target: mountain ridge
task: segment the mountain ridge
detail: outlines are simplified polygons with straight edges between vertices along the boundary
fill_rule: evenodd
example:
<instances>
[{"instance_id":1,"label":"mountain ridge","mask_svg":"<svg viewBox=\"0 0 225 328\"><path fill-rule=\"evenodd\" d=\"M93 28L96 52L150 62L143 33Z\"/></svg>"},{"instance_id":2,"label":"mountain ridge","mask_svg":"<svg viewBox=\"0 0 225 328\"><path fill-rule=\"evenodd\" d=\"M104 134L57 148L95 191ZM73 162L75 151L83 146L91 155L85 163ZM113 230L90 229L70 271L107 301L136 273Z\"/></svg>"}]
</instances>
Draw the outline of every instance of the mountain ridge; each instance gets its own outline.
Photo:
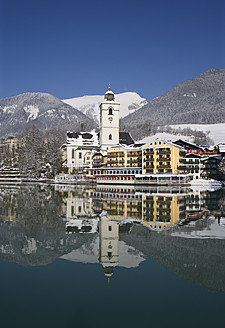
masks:
<instances>
[{"instance_id":1,"label":"mountain ridge","mask_svg":"<svg viewBox=\"0 0 225 328\"><path fill-rule=\"evenodd\" d=\"M154 99L150 102L133 113L123 118L121 122L124 127L135 132L135 127L138 121L138 128L143 131L142 137L147 136L148 134L147 126L157 125L186 124L208 124L221 123L225 122L225 69L210 69L197 77L183 82L179 84L174 88Z\"/></svg>"},{"instance_id":2,"label":"mountain ridge","mask_svg":"<svg viewBox=\"0 0 225 328\"><path fill-rule=\"evenodd\" d=\"M81 125L89 129L96 127L92 120L87 117L87 116L76 109L68 105L49 93L29 92L30 93L25 93L12 97L4 98L0 100L0 138L12 134L21 133L27 126L34 125L41 130L46 130L54 127L58 127L66 129L69 128L81 129Z\"/></svg>"},{"instance_id":3,"label":"mountain ridge","mask_svg":"<svg viewBox=\"0 0 225 328\"><path fill-rule=\"evenodd\" d=\"M62 101L77 109L82 112L90 118L91 118L97 123L99 123L99 107L100 103L104 100L104 95L85 95L81 97L77 97L66 99L62 99ZM136 92L124 92L122 93L115 94L115 101L120 103L120 118L124 117L137 110L147 103L146 99L142 97Z\"/></svg>"}]
</instances>

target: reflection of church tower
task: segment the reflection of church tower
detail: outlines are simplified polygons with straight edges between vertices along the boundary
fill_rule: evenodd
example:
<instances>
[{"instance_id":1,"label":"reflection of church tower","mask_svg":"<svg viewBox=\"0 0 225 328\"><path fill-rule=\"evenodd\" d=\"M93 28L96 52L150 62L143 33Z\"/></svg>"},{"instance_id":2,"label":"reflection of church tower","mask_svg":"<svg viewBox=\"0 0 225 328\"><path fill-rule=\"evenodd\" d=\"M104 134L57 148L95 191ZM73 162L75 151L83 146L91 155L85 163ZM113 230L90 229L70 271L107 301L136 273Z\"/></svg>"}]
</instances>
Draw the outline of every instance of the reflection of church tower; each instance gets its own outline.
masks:
<instances>
[{"instance_id":1,"label":"reflection of church tower","mask_svg":"<svg viewBox=\"0 0 225 328\"><path fill-rule=\"evenodd\" d=\"M118 263L118 253L119 231L119 225L117 222L109 220L106 213L101 214L100 225L100 245L99 249L100 249L99 259L100 263L102 263L104 270L105 275L109 278L113 275L114 268Z\"/></svg>"},{"instance_id":2,"label":"reflection of church tower","mask_svg":"<svg viewBox=\"0 0 225 328\"><path fill-rule=\"evenodd\" d=\"M113 146L119 144L119 108L120 104L116 102L115 101L115 96L113 92L111 91L110 84L107 92L105 93L104 100L100 105L100 144L101 150L106 150Z\"/></svg>"}]
</instances>

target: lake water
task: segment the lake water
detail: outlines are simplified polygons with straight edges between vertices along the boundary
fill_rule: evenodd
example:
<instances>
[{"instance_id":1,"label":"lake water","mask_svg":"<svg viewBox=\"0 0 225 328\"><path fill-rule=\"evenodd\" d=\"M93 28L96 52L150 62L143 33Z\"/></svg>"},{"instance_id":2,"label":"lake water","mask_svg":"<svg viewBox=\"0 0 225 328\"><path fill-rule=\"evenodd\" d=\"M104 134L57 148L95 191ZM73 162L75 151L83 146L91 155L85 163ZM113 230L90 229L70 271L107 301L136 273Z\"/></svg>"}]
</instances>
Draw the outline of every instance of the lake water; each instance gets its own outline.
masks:
<instances>
[{"instance_id":1,"label":"lake water","mask_svg":"<svg viewBox=\"0 0 225 328\"><path fill-rule=\"evenodd\" d=\"M202 191L183 188L154 188L136 189L129 187L117 187L99 186L93 189L71 186L20 185L16 186L0 186L0 288L1 292L0 303L1 314L0 327L8 328L33 327L172 327L225 327L224 309L225 305L225 190L211 191Z\"/></svg>"}]
</instances>

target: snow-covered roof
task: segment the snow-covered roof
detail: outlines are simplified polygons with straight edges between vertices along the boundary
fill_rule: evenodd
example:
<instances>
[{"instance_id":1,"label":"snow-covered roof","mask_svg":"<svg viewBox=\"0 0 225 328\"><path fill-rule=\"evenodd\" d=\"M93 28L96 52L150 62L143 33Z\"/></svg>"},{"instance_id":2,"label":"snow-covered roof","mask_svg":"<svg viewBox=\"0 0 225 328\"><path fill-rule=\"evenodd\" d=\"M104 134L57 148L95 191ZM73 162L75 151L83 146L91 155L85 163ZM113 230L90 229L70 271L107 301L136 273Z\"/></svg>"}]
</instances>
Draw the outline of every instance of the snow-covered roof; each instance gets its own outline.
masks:
<instances>
[{"instance_id":1,"label":"snow-covered roof","mask_svg":"<svg viewBox=\"0 0 225 328\"><path fill-rule=\"evenodd\" d=\"M190 142L192 139L192 137L185 136L179 135L175 135L168 133L162 132L164 133L157 133L154 135L147 137L144 138L136 142L139 143L144 143L146 144L151 142L154 141L174 142L181 138L186 142Z\"/></svg>"},{"instance_id":2,"label":"snow-covered roof","mask_svg":"<svg viewBox=\"0 0 225 328\"><path fill-rule=\"evenodd\" d=\"M201 161L205 161L209 159L214 159L221 160L221 155L219 154L214 154L216 155L212 155L205 157L202 158Z\"/></svg>"},{"instance_id":3,"label":"snow-covered roof","mask_svg":"<svg viewBox=\"0 0 225 328\"><path fill-rule=\"evenodd\" d=\"M92 130L91 132L72 132L68 131L67 134L67 146L99 146L99 141L98 134L96 131Z\"/></svg>"},{"instance_id":4,"label":"snow-covered roof","mask_svg":"<svg viewBox=\"0 0 225 328\"><path fill-rule=\"evenodd\" d=\"M225 153L225 144L220 144L218 146L220 154L221 153Z\"/></svg>"}]
</instances>

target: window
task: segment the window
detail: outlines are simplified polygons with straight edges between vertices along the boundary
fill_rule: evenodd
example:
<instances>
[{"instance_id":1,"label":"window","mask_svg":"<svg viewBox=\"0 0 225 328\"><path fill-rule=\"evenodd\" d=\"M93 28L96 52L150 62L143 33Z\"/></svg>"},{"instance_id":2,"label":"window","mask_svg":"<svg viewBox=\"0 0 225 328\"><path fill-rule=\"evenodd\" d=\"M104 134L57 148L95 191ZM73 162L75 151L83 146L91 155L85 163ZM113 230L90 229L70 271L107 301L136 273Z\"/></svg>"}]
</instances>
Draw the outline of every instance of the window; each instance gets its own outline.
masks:
<instances>
[{"instance_id":1,"label":"window","mask_svg":"<svg viewBox=\"0 0 225 328\"><path fill-rule=\"evenodd\" d=\"M112 140L112 134L109 134L109 140Z\"/></svg>"},{"instance_id":2,"label":"window","mask_svg":"<svg viewBox=\"0 0 225 328\"><path fill-rule=\"evenodd\" d=\"M82 157L82 153L80 151L79 153L79 159L83 158Z\"/></svg>"},{"instance_id":3,"label":"window","mask_svg":"<svg viewBox=\"0 0 225 328\"><path fill-rule=\"evenodd\" d=\"M112 231L112 226L108 226L108 231Z\"/></svg>"},{"instance_id":4,"label":"window","mask_svg":"<svg viewBox=\"0 0 225 328\"><path fill-rule=\"evenodd\" d=\"M108 115L113 115L113 111L111 107L110 106L108 113Z\"/></svg>"},{"instance_id":5,"label":"window","mask_svg":"<svg viewBox=\"0 0 225 328\"><path fill-rule=\"evenodd\" d=\"M74 159L75 152L73 148L72 151L72 158Z\"/></svg>"}]
</instances>

